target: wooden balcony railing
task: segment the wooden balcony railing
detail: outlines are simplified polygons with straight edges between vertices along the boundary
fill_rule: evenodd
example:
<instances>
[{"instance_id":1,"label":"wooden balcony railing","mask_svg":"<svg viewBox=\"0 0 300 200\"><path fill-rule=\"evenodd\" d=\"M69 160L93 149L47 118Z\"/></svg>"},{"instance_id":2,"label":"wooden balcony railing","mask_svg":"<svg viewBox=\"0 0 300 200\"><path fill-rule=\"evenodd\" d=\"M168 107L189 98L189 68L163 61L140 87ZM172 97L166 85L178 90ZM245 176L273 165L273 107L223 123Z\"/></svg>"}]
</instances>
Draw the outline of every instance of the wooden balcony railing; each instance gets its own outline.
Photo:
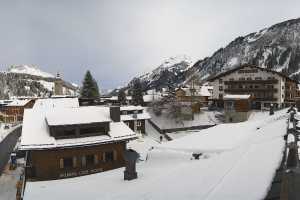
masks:
<instances>
[{"instance_id":1,"label":"wooden balcony railing","mask_svg":"<svg viewBox=\"0 0 300 200\"><path fill-rule=\"evenodd\" d=\"M271 92L275 93L279 91L278 90L277 88L226 88L224 91L227 93L236 93L240 92L245 93L250 92L248 93L259 92Z\"/></svg>"},{"instance_id":2,"label":"wooden balcony railing","mask_svg":"<svg viewBox=\"0 0 300 200\"><path fill-rule=\"evenodd\" d=\"M271 79L267 80L238 80L228 81L224 81L225 86L226 85L237 84L242 84L246 83L253 84L274 84L278 83L278 80L276 79Z\"/></svg>"}]
</instances>

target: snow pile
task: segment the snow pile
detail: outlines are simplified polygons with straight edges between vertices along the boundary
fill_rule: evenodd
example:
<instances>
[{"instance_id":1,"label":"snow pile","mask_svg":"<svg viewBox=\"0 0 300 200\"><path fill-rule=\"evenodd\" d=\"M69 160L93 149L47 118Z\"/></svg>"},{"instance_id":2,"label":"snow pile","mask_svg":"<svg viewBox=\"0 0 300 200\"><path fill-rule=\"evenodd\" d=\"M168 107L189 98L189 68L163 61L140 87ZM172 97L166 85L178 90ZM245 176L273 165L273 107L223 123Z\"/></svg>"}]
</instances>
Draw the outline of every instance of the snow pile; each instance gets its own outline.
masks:
<instances>
[{"instance_id":1,"label":"snow pile","mask_svg":"<svg viewBox=\"0 0 300 200\"><path fill-rule=\"evenodd\" d=\"M111 200L124 199L138 200L143 199L169 199L178 200L185 199L222 200L226 199L235 200L246 200L263 199L266 195L276 170L281 161L284 145L283 136L286 132L286 109L267 117L263 120L253 120L237 124L226 124L207 129L176 140L158 145L148 153L147 160L137 165L138 179L130 181L123 181L123 168L86 176L53 181L33 182L27 182L24 200L47 199L98 199L98 198ZM199 160L192 159L191 154L196 153L202 153Z\"/></svg>"},{"instance_id":2,"label":"snow pile","mask_svg":"<svg viewBox=\"0 0 300 200\"><path fill-rule=\"evenodd\" d=\"M47 78L53 78L55 77L51 74L43 71L37 68L37 66L29 65L14 65L10 67L9 66L8 72L11 73L16 73L27 74L31 75L44 77Z\"/></svg>"}]
</instances>

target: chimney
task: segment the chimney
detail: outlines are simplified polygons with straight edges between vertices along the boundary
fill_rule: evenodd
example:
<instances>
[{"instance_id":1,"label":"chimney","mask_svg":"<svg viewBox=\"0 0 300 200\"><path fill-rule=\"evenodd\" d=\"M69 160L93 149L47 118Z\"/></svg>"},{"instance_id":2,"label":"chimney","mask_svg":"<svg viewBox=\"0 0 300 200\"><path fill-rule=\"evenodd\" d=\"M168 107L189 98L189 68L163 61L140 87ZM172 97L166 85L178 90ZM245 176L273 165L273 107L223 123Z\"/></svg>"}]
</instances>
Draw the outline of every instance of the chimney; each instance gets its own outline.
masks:
<instances>
[{"instance_id":1,"label":"chimney","mask_svg":"<svg viewBox=\"0 0 300 200\"><path fill-rule=\"evenodd\" d=\"M120 122L120 106L111 106L110 109L110 116L113 122Z\"/></svg>"},{"instance_id":2,"label":"chimney","mask_svg":"<svg viewBox=\"0 0 300 200\"><path fill-rule=\"evenodd\" d=\"M137 178L136 166L136 162L139 157L139 154L135 151L131 149L129 149L124 152L125 167L124 176L124 180L132 180Z\"/></svg>"}]
</instances>

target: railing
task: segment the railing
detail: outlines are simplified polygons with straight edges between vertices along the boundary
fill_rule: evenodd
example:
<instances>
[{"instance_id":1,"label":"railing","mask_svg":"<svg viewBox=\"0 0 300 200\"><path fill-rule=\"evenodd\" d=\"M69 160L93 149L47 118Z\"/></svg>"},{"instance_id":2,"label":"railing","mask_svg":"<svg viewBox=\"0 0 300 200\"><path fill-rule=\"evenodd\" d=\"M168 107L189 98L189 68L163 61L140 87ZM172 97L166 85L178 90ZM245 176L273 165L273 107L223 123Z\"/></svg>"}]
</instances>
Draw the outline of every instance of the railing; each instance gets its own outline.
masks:
<instances>
[{"instance_id":1,"label":"railing","mask_svg":"<svg viewBox=\"0 0 300 200\"><path fill-rule=\"evenodd\" d=\"M274 92L274 93L278 92L278 89L276 88L227 88L223 91L228 92Z\"/></svg>"},{"instance_id":2,"label":"railing","mask_svg":"<svg viewBox=\"0 0 300 200\"><path fill-rule=\"evenodd\" d=\"M278 83L278 80L276 79L272 79L268 80L240 80L224 81L225 86L226 85L235 84L247 83L258 84L274 84Z\"/></svg>"}]
</instances>

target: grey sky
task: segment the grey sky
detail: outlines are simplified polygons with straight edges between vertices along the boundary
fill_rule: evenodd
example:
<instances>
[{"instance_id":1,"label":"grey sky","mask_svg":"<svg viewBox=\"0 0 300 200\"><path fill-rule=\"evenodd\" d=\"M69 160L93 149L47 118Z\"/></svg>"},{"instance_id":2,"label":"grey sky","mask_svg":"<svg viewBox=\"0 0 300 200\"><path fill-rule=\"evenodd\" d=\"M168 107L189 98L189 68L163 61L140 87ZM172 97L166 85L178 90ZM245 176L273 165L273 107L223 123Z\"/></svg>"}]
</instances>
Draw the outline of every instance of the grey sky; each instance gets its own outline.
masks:
<instances>
[{"instance_id":1,"label":"grey sky","mask_svg":"<svg viewBox=\"0 0 300 200\"><path fill-rule=\"evenodd\" d=\"M35 0L0 0L0 64L3 69L10 64L36 64L46 71L54 73L59 70L65 79L73 82L80 83L86 70L90 69L101 88L112 88L124 84L134 76L150 70L156 67L165 59L169 57L184 54L190 56L194 61L210 55L216 50L225 45L236 37L250 33L284 20L299 17L300 0L254 0L250 1L234 0L120 0L53 0L49 1Z\"/></svg>"}]
</instances>

